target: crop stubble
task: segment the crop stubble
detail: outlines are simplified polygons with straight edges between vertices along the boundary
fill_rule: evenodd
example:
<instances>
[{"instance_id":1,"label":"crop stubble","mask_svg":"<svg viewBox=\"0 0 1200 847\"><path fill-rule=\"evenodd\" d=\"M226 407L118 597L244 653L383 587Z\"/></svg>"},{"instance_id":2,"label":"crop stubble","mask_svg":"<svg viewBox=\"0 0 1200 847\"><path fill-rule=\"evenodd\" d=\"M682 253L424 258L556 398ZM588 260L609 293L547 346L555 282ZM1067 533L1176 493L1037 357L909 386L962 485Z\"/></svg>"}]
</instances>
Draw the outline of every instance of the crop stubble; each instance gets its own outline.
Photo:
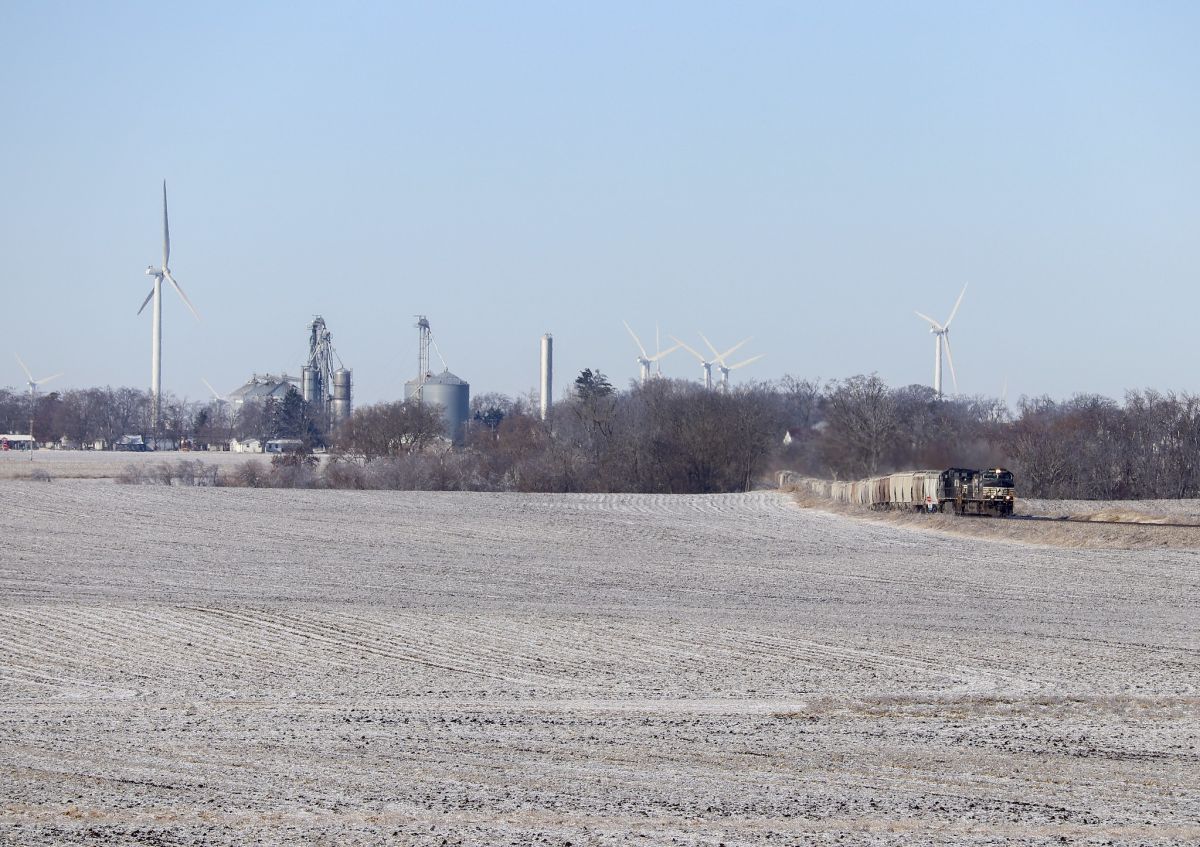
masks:
<instances>
[{"instance_id":1,"label":"crop stubble","mask_svg":"<svg viewBox=\"0 0 1200 847\"><path fill-rule=\"evenodd\" d=\"M1 483L10 507L0 518L0 843L475 843L717 843L1171 844L1200 839L1197 752L1200 650L1196 635L1196 553L1186 550L1057 549L943 535L804 509L776 492L729 496L495 495L130 487L63 480Z\"/></svg>"}]
</instances>

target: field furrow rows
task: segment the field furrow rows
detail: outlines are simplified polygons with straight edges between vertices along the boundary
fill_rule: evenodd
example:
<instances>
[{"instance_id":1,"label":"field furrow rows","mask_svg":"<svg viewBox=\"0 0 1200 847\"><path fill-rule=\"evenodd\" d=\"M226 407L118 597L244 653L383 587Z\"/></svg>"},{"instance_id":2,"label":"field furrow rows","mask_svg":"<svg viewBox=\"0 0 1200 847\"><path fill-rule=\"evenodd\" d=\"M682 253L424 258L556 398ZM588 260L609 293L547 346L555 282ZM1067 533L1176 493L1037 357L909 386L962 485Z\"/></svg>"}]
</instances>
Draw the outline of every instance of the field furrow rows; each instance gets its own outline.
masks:
<instances>
[{"instance_id":1,"label":"field furrow rows","mask_svg":"<svg viewBox=\"0 0 1200 847\"><path fill-rule=\"evenodd\" d=\"M1200 799L1185 787L1200 783L1200 645L1195 624L1196 553L1188 550L1096 550L1015 544L801 508L786 495L515 495L167 488L57 479L54 483L0 482L21 508L0 514L6 546L0 554L0 750L0 844L452 843L781 843L1046 845L1060 842L1175 845L1200 840Z\"/></svg>"}]
</instances>

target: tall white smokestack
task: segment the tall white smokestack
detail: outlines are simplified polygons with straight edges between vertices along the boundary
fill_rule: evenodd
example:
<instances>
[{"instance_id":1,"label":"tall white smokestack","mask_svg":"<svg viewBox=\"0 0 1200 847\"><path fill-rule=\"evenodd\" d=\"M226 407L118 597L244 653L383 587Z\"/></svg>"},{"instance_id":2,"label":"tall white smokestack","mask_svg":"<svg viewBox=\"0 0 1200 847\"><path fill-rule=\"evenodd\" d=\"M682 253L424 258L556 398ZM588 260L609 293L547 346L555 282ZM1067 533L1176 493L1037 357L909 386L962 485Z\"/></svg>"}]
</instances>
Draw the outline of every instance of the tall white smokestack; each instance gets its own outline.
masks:
<instances>
[{"instance_id":1,"label":"tall white smokestack","mask_svg":"<svg viewBox=\"0 0 1200 847\"><path fill-rule=\"evenodd\" d=\"M542 336L541 343L541 368L540 391L540 414L542 421L547 419L552 403L553 361L553 339L551 333L547 333Z\"/></svg>"}]
</instances>

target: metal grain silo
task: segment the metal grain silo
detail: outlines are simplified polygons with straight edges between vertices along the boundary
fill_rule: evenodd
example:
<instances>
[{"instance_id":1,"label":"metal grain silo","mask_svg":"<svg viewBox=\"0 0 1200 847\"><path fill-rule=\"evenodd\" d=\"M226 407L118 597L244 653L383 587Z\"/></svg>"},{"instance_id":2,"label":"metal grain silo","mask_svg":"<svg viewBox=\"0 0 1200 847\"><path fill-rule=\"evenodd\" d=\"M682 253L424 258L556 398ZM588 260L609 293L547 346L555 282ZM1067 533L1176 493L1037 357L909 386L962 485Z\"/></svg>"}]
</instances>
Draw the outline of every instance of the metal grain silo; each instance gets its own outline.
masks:
<instances>
[{"instance_id":1,"label":"metal grain silo","mask_svg":"<svg viewBox=\"0 0 1200 847\"><path fill-rule=\"evenodd\" d=\"M416 394L422 403L441 406L447 434L453 441L459 442L465 437L465 427L469 417L469 384L446 369L440 374L428 376L423 383L410 388L414 383L406 384L406 394Z\"/></svg>"},{"instance_id":2,"label":"metal grain silo","mask_svg":"<svg viewBox=\"0 0 1200 847\"><path fill-rule=\"evenodd\" d=\"M333 372L333 383L332 424L336 426L350 418L352 406L352 377L350 369L340 368Z\"/></svg>"},{"instance_id":3,"label":"metal grain silo","mask_svg":"<svg viewBox=\"0 0 1200 847\"><path fill-rule=\"evenodd\" d=\"M316 368L306 366L302 370L302 396L305 402L312 403L323 402L324 398L319 386L319 373Z\"/></svg>"}]
</instances>

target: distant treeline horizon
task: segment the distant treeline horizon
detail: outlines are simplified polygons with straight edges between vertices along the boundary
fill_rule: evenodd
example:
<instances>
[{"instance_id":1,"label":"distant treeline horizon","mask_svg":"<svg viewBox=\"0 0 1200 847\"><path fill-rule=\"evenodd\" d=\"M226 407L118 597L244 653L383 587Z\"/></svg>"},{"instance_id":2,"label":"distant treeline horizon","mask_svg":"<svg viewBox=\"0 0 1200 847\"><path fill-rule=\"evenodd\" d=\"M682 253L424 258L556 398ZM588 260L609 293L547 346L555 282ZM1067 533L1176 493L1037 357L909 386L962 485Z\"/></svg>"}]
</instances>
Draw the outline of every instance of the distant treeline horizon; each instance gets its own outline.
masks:
<instances>
[{"instance_id":1,"label":"distant treeline horizon","mask_svg":"<svg viewBox=\"0 0 1200 847\"><path fill-rule=\"evenodd\" d=\"M701 493L737 492L766 484L775 470L791 470L828 479L856 479L897 470L1003 466L1015 471L1020 496L1091 499L1179 498L1200 496L1200 396L1132 390L1120 401L1085 393L1066 400L1022 397L1012 412L998 398L938 396L927 386L888 387L876 374L826 381L793 378L740 385L725 393L688 381L658 378L617 391L600 372L585 369L543 422L530 399L482 393L471 400L471 420L456 445L446 439L439 409L408 400L359 406L344 425L330 433L297 394L263 403L185 403L164 395L163 434L203 448L237 438L301 438L307 449L327 449L331 456L322 466L291 460L249 476L246 484L495 491ZM85 444L149 430L149 393L136 389L93 388L41 394L31 409L29 394L0 388L0 431L27 433L31 416L37 440Z\"/></svg>"}]
</instances>

